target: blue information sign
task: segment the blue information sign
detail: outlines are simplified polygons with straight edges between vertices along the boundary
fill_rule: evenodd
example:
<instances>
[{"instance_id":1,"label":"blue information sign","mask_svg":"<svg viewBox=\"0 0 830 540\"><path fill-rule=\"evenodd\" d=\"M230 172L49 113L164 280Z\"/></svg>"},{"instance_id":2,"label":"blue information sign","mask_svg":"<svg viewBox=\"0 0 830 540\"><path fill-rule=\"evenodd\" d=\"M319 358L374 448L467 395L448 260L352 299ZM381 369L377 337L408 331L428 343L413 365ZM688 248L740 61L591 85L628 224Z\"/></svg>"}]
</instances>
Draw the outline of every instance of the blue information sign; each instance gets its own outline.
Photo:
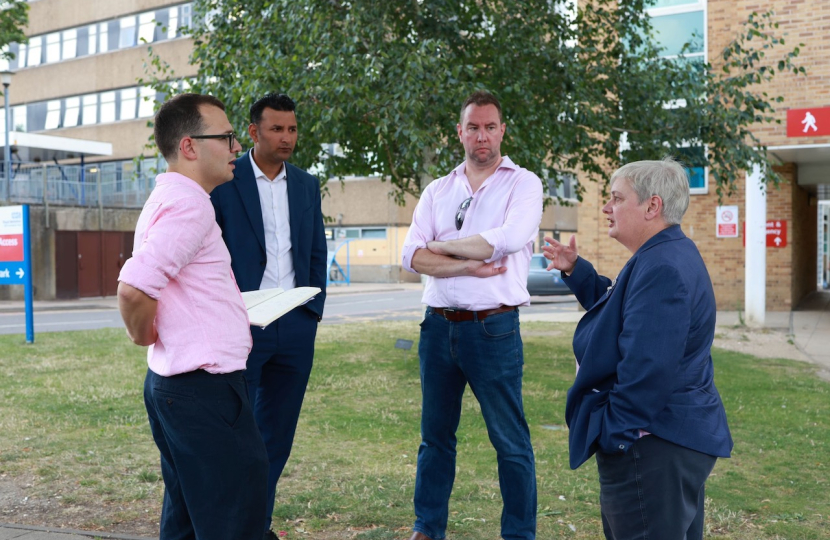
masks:
<instances>
[{"instance_id":1,"label":"blue information sign","mask_svg":"<svg viewBox=\"0 0 830 540\"><path fill-rule=\"evenodd\" d=\"M0 285L5 285L24 284L26 276L26 272L24 268L24 262L0 262Z\"/></svg>"},{"instance_id":2,"label":"blue information sign","mask_svg":"<svg viewBox=\"0 0 830 540\"><path fill-rule=\"evenodd\" d=\"M10 206L0 207L0 285L24 285L26 324L26 339L28 343L33 343L34 339L33 316L33 300L32 273L29 216L29 208L27 204L22 206Z\"/></svg>"}]
</instances>

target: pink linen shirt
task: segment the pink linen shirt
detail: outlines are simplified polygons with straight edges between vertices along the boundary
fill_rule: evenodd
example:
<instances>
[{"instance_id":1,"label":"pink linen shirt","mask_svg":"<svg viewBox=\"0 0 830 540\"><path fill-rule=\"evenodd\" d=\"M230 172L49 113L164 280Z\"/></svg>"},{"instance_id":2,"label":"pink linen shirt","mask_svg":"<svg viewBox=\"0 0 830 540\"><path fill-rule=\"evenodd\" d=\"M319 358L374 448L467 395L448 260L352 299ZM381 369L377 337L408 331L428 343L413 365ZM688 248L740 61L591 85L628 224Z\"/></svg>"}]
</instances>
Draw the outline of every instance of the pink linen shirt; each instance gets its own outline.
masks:
<instances>
[{"instance_id":1,"label":"pink linen shirt","mask_svg":"<svg viewBox=\"0 0 830 540\"><path fill-rule=\"evenodd\" d=\"M252 342L247 313L230 266L231 258L222 237L209 196L194 180L177 173L164 173L157 176L156 185L144 206L136 226L133 256L126 262L119 275L119 280L140 290L158 302L155 324L159 339L148 348L148 365L151 370L160 376L170 376L202 369L211 373L228 373L245 369Z\"/></svg>"},{"instance_id":2,"label":"pink linen shirt","mask_svg":"<svg viewBox=\"0 0 830 540\"><path fill-rule=\"evenodd\" d=\"M505 155L497 169L473 195L467 176L464 162L448 175L433 182L425 189L415 210L412 223L403 246L402 265L407 271L416 272L411 265L414 254L431 240L445 241L463 238L480 234L494 249L493 256L485 262L496 261L496 266L507 266L506 272L493 277L481 278L465 276L441 278L429 276L421 302L432 307L448 307L476 311L505 306L529 305L527 282L533 243L536 239L543 209L543 192L541 180L533 173L515 164ZM466 212L461 230L456 229L455 216L460 204L472 195L472 201Z\"/></svg>"}]
</instances>

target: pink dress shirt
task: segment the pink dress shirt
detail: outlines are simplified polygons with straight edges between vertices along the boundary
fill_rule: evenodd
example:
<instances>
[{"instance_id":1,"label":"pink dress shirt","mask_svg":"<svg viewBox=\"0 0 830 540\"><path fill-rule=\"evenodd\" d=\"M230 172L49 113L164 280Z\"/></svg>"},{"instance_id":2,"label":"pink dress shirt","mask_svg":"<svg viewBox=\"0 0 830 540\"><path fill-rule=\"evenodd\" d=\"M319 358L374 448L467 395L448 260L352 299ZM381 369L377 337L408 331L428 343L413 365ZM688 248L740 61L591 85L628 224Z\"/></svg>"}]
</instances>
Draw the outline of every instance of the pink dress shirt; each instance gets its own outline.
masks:
<instances>
[{"instance_id":1,"label":"pink dress shirt","mask_svg":"<svg viewBox=\"0 0 830 540\"><path fill-rule=\"evenodd\" d=\"M252 343L247 312L231 270L229 253L223 241L209 196L196 182L178 173L163 173L156 178L156 185L142 210L136 228L133 256L126 262L119 275L119 280L140 290L158 302L155 323L159 338L148 350L148 365L151 370L161 376L170 376L202 369L211 373L225 373L244 370Z\"/></svg>"},{"instance_id":2,"label":"pink dress shirt","mask_svg":"<svg viewBox=\"0 0 830 540\"><path fill-rule=\"evenodd\" d=\"M526 285L533 243L536 239L543 209L543 192L541 180L533 173L515 164L505 155L497 170L473 193L466 175L466 167L463 163L446 176L433 182L425 189L415 210L412 223L403 246L402 263L404 268L411 272L415 272L411 265L414 253L432 240L445 241L463 238L480 234L494 249L493 256L485 262L496 261L496 266L506 266L508 271L497 276L482 278L464 276L444 278L428 277L421 303L434 307L448 307L476 311L505 306L529 305L529 296ZM467 210L461 230L456 230L455 216L460 204L472 195L473 199Z\"/></svg>"}]
</instances>

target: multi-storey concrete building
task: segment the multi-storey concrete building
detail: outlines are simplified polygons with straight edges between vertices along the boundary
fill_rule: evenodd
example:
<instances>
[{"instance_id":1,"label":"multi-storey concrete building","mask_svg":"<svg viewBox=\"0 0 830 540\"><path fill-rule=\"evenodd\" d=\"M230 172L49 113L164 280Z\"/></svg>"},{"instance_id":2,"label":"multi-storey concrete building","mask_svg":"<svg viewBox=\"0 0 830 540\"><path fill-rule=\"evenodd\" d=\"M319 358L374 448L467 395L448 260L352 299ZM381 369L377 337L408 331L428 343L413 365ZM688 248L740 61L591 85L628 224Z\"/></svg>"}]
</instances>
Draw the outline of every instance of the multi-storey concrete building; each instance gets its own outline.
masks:
<instances>
[{"instance_id":1,"label":"multi-storey concrete building","mask_svg":"<svg viewBox=\"0 0 830 540\"><path fill-rule=\"evenodd\" d=\"M0 68L14 73L8 88L12 157L11 180L0 185L3 201L13 203L30 202L35 298L113 295L119 268L130 252L137 211L150 188L155 171L162 165L147 145L152 131L147 125L154 112L156 92L137 81L145 75L149 45L165 57L179 76L186 77L196 72L187 62L193 44L181 33L192 22L192 3L167 0L31 0L26 42L9 46L15 57ZM20 297L22 286L0 287L0 297ZM1 127L5 125L5 114L0 110Z\"/></svg>"}]
</instances>

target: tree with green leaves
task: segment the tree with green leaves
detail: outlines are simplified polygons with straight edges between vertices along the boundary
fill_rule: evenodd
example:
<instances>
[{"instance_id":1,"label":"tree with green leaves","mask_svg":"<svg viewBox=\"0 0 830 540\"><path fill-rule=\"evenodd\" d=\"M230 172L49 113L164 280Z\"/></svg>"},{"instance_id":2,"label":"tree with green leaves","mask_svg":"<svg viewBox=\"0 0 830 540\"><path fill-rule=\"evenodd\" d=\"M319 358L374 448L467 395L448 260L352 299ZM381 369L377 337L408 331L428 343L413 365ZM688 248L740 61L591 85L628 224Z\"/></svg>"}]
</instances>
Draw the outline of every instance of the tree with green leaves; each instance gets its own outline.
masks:
<instances>
[{"instance_id":1,"label":"tree with green leaves","mask_svg":"<svg viewBox=\"0 0 830 540\"><path fill-rule=\"evenodd\" d=\"M5 59L14 59L14 54L9 51L7 46L12 43L23 43L28 40L23 30L28 23L28 14L29 6L26 0L4 0L0 2L0 50L2 50L0 56Z\"/></svg>"},{"instance_id":2,"label":"tree with green leaves","mask_svg":"<svg viewBox=\"0 0 830 540\"><path fill-rule=\"evenodd\" d=\"M710 166L719 194L731 194L749 162L766 163L766 152L750 130L759 123L773 121L774 105L782 100L758 89L780 71L804 72L793 63L799 48L784 49L771 12L752 16L721 56L722 66L717 72L710 63L662 59L645 12L650 0L594 0L575 7L572 0L503 0L489 1L417 0L195 0L196 24L191 31L195 45L190 61L199 67L191 90L214 94L226 102L232 123L246 125L248 107L254 98L271 91L285 92L297 101L301 140L293 159L302 167L323 162L326 176L377 175L392 182L401 201L403 193L419 194L424 180L447 173L464 158L455 134L462 101L474 89L488 89L502 101L508 127L502 152L542 177L556 181L564 171L581 171L602 183L621 162L678 155L690 166ZM175 79L161 59L154 59L156 81ZM768 180L778 181L771 167L767 167ZM688 152L689 144L707 151ZM325 151L336 142L338 152Z\"/></svg>"}]
</instances>

